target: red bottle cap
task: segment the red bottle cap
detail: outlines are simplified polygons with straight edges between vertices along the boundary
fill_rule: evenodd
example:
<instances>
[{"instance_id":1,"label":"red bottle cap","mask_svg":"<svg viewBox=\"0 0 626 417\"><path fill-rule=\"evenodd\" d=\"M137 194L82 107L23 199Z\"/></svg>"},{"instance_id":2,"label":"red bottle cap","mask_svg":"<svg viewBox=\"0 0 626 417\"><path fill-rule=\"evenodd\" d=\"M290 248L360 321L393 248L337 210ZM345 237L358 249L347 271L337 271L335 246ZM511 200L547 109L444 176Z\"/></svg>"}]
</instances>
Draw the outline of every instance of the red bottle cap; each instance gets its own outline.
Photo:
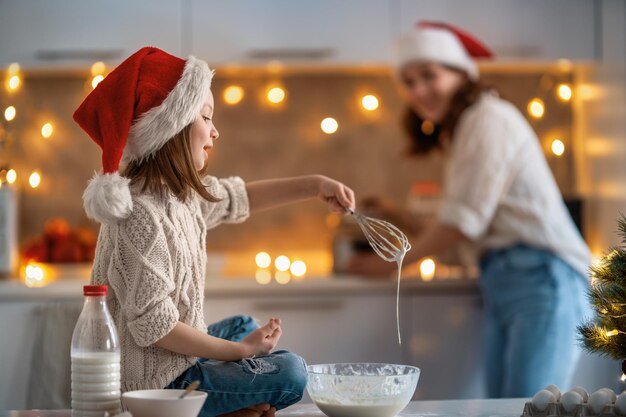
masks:
<instances>
[{"instance_id":1,"label":"red bottle cap","mask_svg":"<svg viewBox=\"0 0 626 417\"><path fill-rule=\"evenodd\" d=\"M106 285L85 285L84 288L84 296L106 296L107 294L108 286Z\"/></svg>"}]
</instances>

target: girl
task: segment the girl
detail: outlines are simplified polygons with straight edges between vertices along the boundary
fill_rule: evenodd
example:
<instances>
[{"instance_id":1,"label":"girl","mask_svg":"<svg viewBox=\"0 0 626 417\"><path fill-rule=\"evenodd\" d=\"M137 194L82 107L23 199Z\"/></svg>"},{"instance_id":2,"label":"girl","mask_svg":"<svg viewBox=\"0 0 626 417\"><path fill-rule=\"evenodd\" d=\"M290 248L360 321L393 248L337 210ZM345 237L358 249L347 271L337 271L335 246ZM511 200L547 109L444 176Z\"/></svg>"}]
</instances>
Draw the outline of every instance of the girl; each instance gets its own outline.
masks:
<instances>
[{"instance_id":1,"label":"girl","mask_svg":"<svg viewBox=\"0 0 626 417\"><path fill-rule=\"evenodd\" d=\"M466 241L474 243L482 252L480 282L485 303L485 337L488 393L490 397L528 397L549 384L567 386L580 353L576 345L576 327L588 310L585 295L588 284L585 276L590 256L586 245L571 219L542 151L536 134L514 106L486 90L479 82L478 68L472 57L490 57L490 51L470 35L446 24L424 22L398 41L396 71L407 107L406 128L414 154L422 155L442 149L446 157L443 199L436 222L415 238L405 261L411 262L440 252ZM353 258L352 271L372 275L390 273L390 264L381 262L375 257Z\"/></svg>"},{"instance_id":2,"label":"girl","mask_svg":"<svg viewBox=\"0 0 626 417\"><path fill-rule=\"evenodd\" d=\"M208 155L219 135L212 119L215 105L209 86L213 75L206 63L191 56L185 61L153 47L145 47L133 54L108 75L86 98L74 114L74 119L102 149L103 170L90 181L83 197L88 216L102 223L91 280L93 284L106 284L113 289L107 301L119 333L122 355L121 361L122 391L163 388L184 388L196 379L201 381L200 389L209 394L200 416L206 417L243 410L238 414L256 416L262 414L272 416L275 410L286 407L300 400L306 383L306 370L304 360L291 352L273 352L281 335L281 320L275 317L262 327L249 317L234 317L208 327L204 323L203 306L206 254L204 247L208 230L222 223L243 222L252 212L299 200L317 197L325 202L333 212L345 212L354 206L354 192L340 183L320 175L245 183L239 178L218 179L206 175Z\"/></svg>"}]
</instances>

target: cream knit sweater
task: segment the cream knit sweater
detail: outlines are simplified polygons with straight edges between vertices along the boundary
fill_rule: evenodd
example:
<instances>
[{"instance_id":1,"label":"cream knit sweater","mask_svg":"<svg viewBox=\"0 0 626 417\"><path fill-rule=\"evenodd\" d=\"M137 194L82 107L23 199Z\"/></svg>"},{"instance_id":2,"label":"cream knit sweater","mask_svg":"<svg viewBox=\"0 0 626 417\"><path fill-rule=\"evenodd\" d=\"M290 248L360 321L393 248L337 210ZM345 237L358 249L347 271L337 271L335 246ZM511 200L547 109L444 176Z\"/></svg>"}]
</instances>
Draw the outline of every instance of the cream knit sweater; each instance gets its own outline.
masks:
<instances>
[{"instance_id":1,"label":"cream knit sweater","mask_svg":"<svg viewBox=\"0 0 626 417\"><path fill-rule=\"evenodd\" d=\"M204 181L210 193L222 199L219 203L209 203L196 193L190 202L184 204L171 193L164 199L140 193L137 187L130 187L133 198L133 208L131 216L116 224L101 224L91 282L110 286L107 302L120 338L122 391L163 388L193 364L197 358L174 353L156 346L155 342L168 334L179 320L206 333L203 311L207 231L223 222L234 223L245 221L249 214L249 204L244 182L239 178L218 179L208 176Z\"/></svg>"}]
</instances>

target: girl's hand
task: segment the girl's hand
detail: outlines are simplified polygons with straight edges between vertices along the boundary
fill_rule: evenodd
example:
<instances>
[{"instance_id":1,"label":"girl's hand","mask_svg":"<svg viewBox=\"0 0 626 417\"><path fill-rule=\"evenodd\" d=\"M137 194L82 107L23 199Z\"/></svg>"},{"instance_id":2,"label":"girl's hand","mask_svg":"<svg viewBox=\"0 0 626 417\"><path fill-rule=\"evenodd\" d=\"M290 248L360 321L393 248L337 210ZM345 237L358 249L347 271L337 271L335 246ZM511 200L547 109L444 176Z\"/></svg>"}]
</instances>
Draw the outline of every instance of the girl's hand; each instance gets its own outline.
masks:
<instances>
[{"instance_id":1,"label":"girl's hand","mask_svg":"<svg viewBox=\"0 0 626 417\"><path fill-rule=\"evenodd\" d=\"M324 176L320 176L318 186L317 197L324 201L332 212L347 214L350 210L354 210L355 204L355 198L354 193L350 188L343 184L330 178Z\"/></svg>"},{"instance_id":2,"label":"girl's hand","mask_svg":"<svg viewBox=\"0 0 626 417\"><path fill-rule=\"evenodd\" d=\"M241 342L244 347L245 357L256 357L269 355L276 347L282 333L281 326L281 320L277 318L271 318L267 324L251 333Z\"/></svg>"}]
</instances>

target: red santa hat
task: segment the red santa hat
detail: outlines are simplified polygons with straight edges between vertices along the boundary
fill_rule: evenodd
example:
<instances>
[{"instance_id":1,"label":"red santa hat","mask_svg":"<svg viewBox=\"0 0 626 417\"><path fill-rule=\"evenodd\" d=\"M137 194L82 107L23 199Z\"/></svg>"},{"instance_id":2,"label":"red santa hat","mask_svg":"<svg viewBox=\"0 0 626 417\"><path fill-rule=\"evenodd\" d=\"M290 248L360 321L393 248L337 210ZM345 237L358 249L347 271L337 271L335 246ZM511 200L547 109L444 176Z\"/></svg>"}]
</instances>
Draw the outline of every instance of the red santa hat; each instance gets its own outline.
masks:
<instances>
[{"instance_id":1,"label":"red santa hat","mask_svg":"<svg viewBox=\"0 0 626 417\"><path fill-rule=\"evenodd\" d=\"M396 43L394 63L397 70L409 63L418 61L427 62L436 62L465 71L471 80L478 80L479 72L475 59L493 57L492 52L480 41L470 34L449 24L441 22L423 21L417 23L416 28L410 32L402 35Z\"/></svg>"},{"instance_id":2,"label":"red santa hat","mask_svg":"<svg viewBox=\"0 0 626 417\"><path fill-rule=\"evenodd\" d=\"M80 105L73 115L74 120L102 150L102 170L91 179L83 195L84 206L88 217L103 223L116 222L129 216L133 207L129 186L131 180L124 177L118 172L120 164L144 159L152 155L186 126L196 119L208 96L213 75L206 62L190 56L185 60L174 56L154 47L144 47L126 59L99 83Z\"/></svg>"}]
</instances>

